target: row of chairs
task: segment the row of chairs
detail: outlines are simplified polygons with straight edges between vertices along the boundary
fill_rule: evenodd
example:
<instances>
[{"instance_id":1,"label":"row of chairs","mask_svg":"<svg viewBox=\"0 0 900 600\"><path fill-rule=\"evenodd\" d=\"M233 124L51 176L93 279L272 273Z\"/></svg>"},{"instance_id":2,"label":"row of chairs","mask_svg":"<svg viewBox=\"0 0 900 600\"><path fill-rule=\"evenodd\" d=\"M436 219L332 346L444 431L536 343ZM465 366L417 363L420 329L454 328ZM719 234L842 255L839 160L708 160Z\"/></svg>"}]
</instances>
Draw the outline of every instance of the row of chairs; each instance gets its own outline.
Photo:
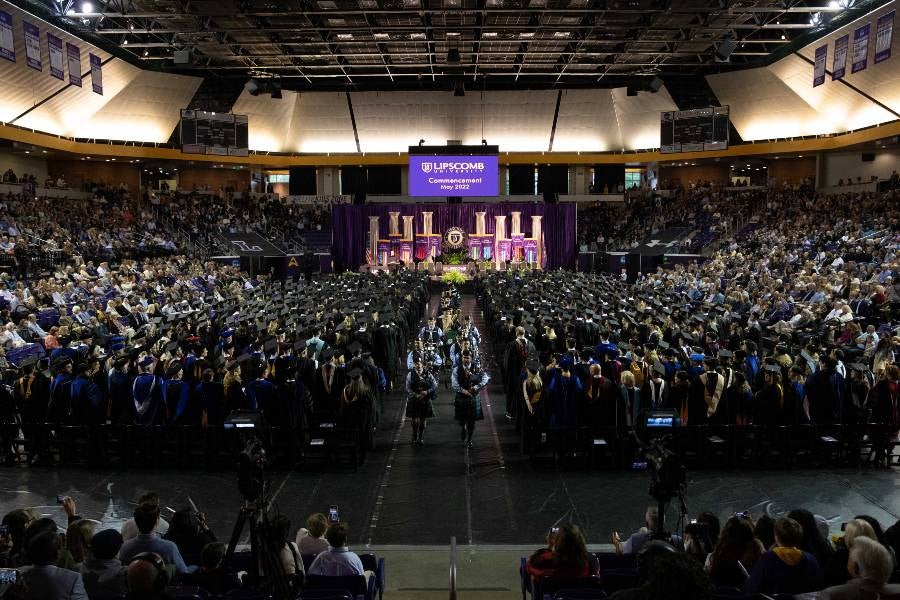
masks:
<instances>
[{"instance_id":1,"label":"row of chairs","mask_svg":"<svg viewBox=\"0 0 900 600\"><path fill-rule=\"evenodd\" d=\"M738 466L749 467L755 466L784 468L807 467L862 466L875 464L876 459L883 459L888 466L900 464L896 426L868 423L841 425L819 425L809 424L788 426L766 425L735 426L731 425L705 425L677 427L653 433L668 436L667 446L678 454L687 465L694 468ZM556 462L572 462L593 467L628 468L637 455L638 445L630 428L603 428L579 427L574 429L543 428L529 433L530 441L525 442L534 460L550 459Z\"/></svg>"},{"instance_id":2,"label":"row of chairs","mask_svg":"<svg viewBox=\"0 0 900 600\"><path fill-rule=\"evenodd\" d=\"M170 425L162 426L114 425L67 426L46 424L20 426L0 425L3 436L3 452L24 464L36 457L44 464L75 467L158 467L169 465L187 468L233 468L235 457L244 447L244 430ZM327 422L311 428L268 427L267 455L274 468L304 469L358 469L366 456L359 429L338 427Z\"/></svg>"}]
</instances>

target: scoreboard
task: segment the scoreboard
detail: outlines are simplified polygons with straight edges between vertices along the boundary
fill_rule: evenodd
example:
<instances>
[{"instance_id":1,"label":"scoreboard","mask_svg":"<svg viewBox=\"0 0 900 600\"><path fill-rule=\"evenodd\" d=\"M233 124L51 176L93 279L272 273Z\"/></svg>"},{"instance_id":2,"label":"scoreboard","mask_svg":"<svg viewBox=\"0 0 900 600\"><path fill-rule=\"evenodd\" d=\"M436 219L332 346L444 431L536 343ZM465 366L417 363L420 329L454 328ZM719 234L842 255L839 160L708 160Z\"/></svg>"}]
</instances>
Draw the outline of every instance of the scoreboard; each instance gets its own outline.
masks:
<instances>
[{"instance_id":1,"label":"scoreboard","mask_svg":"<svg viewBox=\"0 0 900 600\"><path fill-rule=\"evenodd\" d=\"M671 153L726 149L728 145L729 119L729 106L679 111L665 111L661 113L661 128L660 149L661 153Z\"/></svg>"},{"instance_id":2,"label":"scoreboard","mask_svg":"<svg viewBox=\"0 0 900 600\"><path fill-rule=\"evenodd\" d=\"M180 128L182 149L183 153L229 156L248 156L248 116L228 113L219 113L186 109L181 111L181 124Z\"/></svg>"}]
</instances>

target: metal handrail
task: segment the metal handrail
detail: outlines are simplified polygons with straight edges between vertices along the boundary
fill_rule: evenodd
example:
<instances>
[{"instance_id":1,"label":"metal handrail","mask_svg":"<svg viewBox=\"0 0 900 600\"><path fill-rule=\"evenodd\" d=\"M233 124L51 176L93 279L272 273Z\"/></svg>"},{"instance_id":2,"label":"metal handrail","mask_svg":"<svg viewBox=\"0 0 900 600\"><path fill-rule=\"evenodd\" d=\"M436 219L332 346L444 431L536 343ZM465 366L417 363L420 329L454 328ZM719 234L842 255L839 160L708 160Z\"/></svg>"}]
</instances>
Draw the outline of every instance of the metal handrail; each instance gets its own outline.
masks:
<instances>
[{"instance_id":1,"label":"metal handrail","mask_svg":"<svg viewBox=\"0 0 900 600\"><path fill-rule=\"evenodd\" d=\"M457 577L456 554L457 550L456 545L456 537L452 535L450 543L450 575L449 588L450 592L449 597L450 600L457 600Z\"/></svg>"}]
</instances>

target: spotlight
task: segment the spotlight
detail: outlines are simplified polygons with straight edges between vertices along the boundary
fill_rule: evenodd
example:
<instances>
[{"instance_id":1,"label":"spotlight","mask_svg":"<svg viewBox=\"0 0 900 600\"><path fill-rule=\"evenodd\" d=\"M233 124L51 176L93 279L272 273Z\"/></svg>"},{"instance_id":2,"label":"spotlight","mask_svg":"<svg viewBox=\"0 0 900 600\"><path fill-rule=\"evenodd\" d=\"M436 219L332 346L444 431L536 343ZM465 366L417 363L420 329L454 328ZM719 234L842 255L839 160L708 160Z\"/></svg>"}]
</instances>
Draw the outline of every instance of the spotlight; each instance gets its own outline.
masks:
<instances>
[{"instance_id":1,"label":"spotlight","mask_svg":"<svg viewBox=\"0 0 900 600\"><path fill-rule=\"evenodd\" d=\"M144 58L149 56L149 50L145 49L143 53Z\"/></svg>"},{"instance_id":2,"label":"spotlight","mask_svg":"<svg viewBox=\"0 0 900 600\"><path fill-rule=\"evenodd\" d=\"M422 147L424 145L425 141L425 139L420 139L419 142L419 147Z\"/></svg>"},{"instance_id":3,"label":"spotlight","mask_svg":"<svg viewBox=\"0 0 900 600\"><path fill-rule=\"evenodd\" d=\"M256 79L252 78L244 85L245 89L250 95L255 96L259 96L259 85Z\"/></svg>"},{"instance_id":4,"label":"spotlight","mask_svg":"<svg viewBox=\"0 0 900 600\"><path fill-rule=\"evenodd\" d=\"M122 43L124 44L122 45L128 45L128 43L129 43L127 38L125 38Z\"/></svg>"},{"instance_id":5,"label":"spotlight","mask_svg":"<svg viewBox=\"0 0 900 600\"><path fill-rule=\"evenodd\" d=\"M93 13L93 6L91 2L83 2L81 5L81 12L84 14Z\"/></svg>"},{"instance_id":6,"label":"spotlight","mask_svg":"<svg viewBox=\"0 0 900 600\"><path fill-rule=\"evenodd\" d=\"M486 147L487 143L486 139L482 139L481 142L484 147L485 145Z\"/></svg>"}]
</instances>

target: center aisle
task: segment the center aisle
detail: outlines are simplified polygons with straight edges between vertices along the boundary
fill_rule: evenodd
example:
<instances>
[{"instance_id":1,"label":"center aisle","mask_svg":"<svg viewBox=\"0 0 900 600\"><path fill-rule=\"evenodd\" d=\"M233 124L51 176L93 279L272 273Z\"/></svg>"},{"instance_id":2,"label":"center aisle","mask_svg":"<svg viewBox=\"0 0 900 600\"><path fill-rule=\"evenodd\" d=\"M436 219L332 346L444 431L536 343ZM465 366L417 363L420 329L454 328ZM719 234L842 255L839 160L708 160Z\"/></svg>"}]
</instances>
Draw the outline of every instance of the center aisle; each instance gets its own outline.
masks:
<instances>
[{"instance_id":1,"label":"center aisle","mask_svg":"<svg viewBox=\"0 0 900 600\"><path fill-rule=\"evenodd\" d=\"M514 509L506 480L504 449L515 446L515 430L505 422L503 392L499 372L488 354L490 343L484 336L484 322L473 296L462 296L462 315L469 314L482 334L482 360L492 381L482 393L485 420L476 424L473 448L468 450L460 439L460 428L454 419L453 392L440 385L435 406L437 416L429 421L424 438L425 446L410 445L411 425L405 418L394 435L392 452L381 487L380 498L372 515L373 525L369 541L374 544L447 544L454 535L460 545L494 542L481 536L480 523L490 522L494 535L498 527L515 529ZM434 295L429 305L428 314L437 313L440 296Z\"/></svg>"}]
</instances>

